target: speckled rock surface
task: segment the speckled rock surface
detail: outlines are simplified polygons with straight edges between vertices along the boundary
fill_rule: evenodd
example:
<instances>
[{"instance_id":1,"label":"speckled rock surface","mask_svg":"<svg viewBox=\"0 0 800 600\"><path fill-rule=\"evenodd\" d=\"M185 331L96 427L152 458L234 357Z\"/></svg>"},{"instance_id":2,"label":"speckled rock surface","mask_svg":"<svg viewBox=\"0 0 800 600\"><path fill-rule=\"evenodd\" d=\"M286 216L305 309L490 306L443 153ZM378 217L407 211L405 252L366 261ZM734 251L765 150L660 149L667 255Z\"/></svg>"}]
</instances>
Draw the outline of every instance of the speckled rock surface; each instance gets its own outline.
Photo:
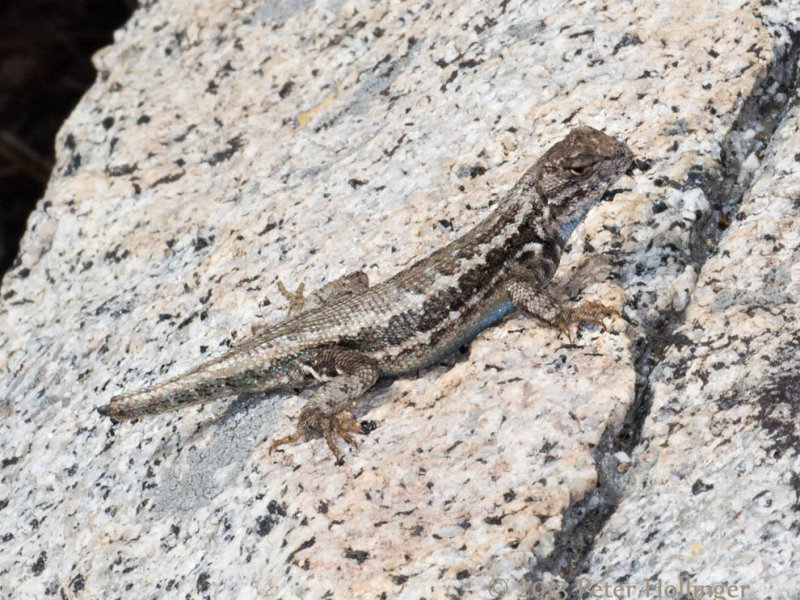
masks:
<instances>
[{"instance_id":1,"label":"speckled rock surface","mask_svg":"<svg viewBox=\"0 0 800 600\"><path fill-rule=\"evenodd\" d=\"M597 1L553 7L552 3L250 2L177 1L143 5L109 48L96 55L99 79L60 131L57 170L24 238L19 260L0 288L0 597L20 598L380 598L519 597L541 580L578 584L582 572L598 581L676 573L683 560L701 560L697 573L745 585L782 570L770 597L789 598L797 530L785 513L797 491L796 383L761 355L782 349L781 364L796 360L796 308L787 300L797 296L797 206L791 195L800 164L788 153L797 119L783 114L792 89L796 17L790 4L698 2L678 5ZM586 327L574 346L518 314L478 337L467 355L369 393L358 415L377 426L338 467L320 439L267 456L265 441L288 432L304 398L287 395L243 397L112 427L93 410L114 395L179 373L247 335L252 323L282 319L285 307L276 281L315 287L359 268L379 282L474 225L542 151L578 122L624 137L650 168L620 182L621 194L596 208L574 235L554 284L571 299L601 299L623 311L610 333ZM582 566L567 562L566 534L583 530L575 506L617 502L621 503ZM748 552L761 553L764 571L725 572ZM726 273L740 273L748 292L729 286ZM608 465L622 474L608 496ZM688 522L691 500L705 520ZM646 562L636 553L657 541ZM649 422L636 419L652 403Z\"/></svg>"},{"instance_id":2,"label":"speckled rock surface","mask_svg":"<svg viewBox=\"0 0 800 600\"><path fill-rule=\"evenodd\" d=\"M631 583L638 586L636 597L647 597L647 586L666 595L668 585L687 590L710 585L724 597L797 599L800 588L800 534L798 516L800 509L800 306L800 154L800 111L794 108L772 138L736 218L723 237L717 252L704 265L686 311L684 324L675 330L673 342L651 376L652 406L621 501L589 557L590 570L584 577L587 582Z\"/></svg>"}]
</instances>

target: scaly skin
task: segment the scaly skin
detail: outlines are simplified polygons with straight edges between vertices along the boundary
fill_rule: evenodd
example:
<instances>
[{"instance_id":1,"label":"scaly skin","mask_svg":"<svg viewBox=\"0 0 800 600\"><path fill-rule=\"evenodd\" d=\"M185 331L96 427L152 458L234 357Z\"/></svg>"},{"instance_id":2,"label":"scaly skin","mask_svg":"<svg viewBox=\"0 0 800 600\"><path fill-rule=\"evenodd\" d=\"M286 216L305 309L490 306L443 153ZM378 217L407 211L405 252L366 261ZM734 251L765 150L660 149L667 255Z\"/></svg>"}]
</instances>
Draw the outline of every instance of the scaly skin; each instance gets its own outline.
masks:
<instances>
[{"instance_id":1,"label":"scaly skin","mask_svg":"<svg viewBox=\"0 0 800 600\"><path fill-rule=\"evenodd\" d=\"M296 433L273 442L272 447L322 433L337 458L334 433L355 446L352 432L360 429L351 415L357 401L382 376L398 376L431 365L475 337L477 333L518 307L569 335L569 324L578 320L598 323L615 312L595 302L569 308L562 306L545 291L556 270L567 239L586 213L631 164L632 154L625 144L589 127L578 127L549 149L518 181L490 215L466 234L380 284L369 288L364 273L355 273L326 286L303 304L302 286L293 295L281 285L281 290L292 302L289 319L272 326L254 327L255 336L184 374L148 388L113 398L101 411L116 420L153 414L201 401L248 392L321 385L300 413Z\"/></svg>"}]
</instances>

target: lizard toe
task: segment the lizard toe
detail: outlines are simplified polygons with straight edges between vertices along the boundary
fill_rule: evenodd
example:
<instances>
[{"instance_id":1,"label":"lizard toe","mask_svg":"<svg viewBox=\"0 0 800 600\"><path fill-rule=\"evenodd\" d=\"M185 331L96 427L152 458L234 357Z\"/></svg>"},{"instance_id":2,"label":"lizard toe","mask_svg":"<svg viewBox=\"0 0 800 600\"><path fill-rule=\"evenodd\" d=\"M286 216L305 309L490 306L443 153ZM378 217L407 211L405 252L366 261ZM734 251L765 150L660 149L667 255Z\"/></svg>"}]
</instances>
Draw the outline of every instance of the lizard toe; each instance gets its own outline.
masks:
<instances>
[{"instance_id":1,"label":"lizard toe","mask_svg":"<svg viewBox=\"0 0 800 600\"><path fill-rule=\"evenodd\" d=\"M619 311L613 308L596 301L586 301L572 308L565 308L560 311L552 323L573 342L569 325L572 323L577 323L584 322L593 323L602 327L604 331L609 331L604 319L611 318L616 318L620 316Z\"/></svg>"},{"instance_id":2,"label":"lizard toe","mask_svg":"<svg viewBox=\"0 0 800 600\"><path fill-rule=\"evenodd\" d=\"M341 462L342 457L336 444L334 436L335 431L334 420L330 417L324 417L321 422L322 434L328 446L335 458L337 463Z\"/></svg>"},{"instance_id":3,"label":"lizard toe","mask_svg":"<svg viewBox=\"0 0 800 600\"><path fill-rule=\"evenodd\" d=\"M364 434L363 430L350 411L343 411L335 416L332 420L332 426L335 433L351 446L355 449L358 449L357 439L352 435L353 433Z\"/></svg>"},{"instance_id":4,"label":"lizard toe","mask_svg":"<svg viewBox=\"0 0 800 600\"><path fill-rule=\"evenodd\" d=\"M298 441L302 440L304 436L301 431L297 430L295 433L278 439L272 442L269 447L268 452L271 455L273 451L278 447L284 445L297 443Z\"/></svg>"}]
</instances>

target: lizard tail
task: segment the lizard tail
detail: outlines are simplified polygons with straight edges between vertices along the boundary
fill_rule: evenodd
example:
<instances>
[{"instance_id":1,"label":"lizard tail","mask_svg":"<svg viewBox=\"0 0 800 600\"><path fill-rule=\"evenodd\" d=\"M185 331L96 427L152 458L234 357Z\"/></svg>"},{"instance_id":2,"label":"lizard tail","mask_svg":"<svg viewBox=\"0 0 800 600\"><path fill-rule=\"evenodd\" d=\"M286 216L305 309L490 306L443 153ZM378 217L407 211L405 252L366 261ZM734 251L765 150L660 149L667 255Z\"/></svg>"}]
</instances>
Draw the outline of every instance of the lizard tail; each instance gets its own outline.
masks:
<instances>
[{"instance_id":1,"label":"lizard tail","mask_svg":"<svg viewBox=\"0 0 800 600\"><path fill-rule=\"evenodd\" d=\"M197 370L171 379L157 385L134 392L113 397L108 405L98 408L99 413L116 421L135 418L146 415L153 415L180 408L191 404L213 400L248 390L250 381L242 381L246 376L237 375L218 376L198 368Z\"/></svg>"},{"instance_id":2,"label":"lizard tail","mask_svg":"<svg viewBox=\"0 0 800 600\"><path fill-rule=\"evenodd\" d=\"M157 414L200 402L204 402L248 392L260 392L283 388L302 383L304 374L296 369L290 359L260 366L231 370L229 365L223 361L224 356L183 374L153 386L137 391L116 396L111 399L110 403L97 409L99 413L116 421Z\"/></svg>"}]
</instances>

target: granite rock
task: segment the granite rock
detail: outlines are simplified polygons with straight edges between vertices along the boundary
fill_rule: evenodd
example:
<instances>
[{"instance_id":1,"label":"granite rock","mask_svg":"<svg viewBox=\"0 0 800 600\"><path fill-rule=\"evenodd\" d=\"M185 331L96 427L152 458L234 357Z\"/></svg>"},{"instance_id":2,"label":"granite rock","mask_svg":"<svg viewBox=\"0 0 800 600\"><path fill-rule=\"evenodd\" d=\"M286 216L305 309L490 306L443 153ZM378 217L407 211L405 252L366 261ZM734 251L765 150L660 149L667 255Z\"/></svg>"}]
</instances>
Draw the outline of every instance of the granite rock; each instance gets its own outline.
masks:
<instances>
[{"instance_id":1,"label":"granite rock","mask_svg":"<svg viewBox=\"0 0 800 600\"><path fill-rule=\"evenodd\" d=\"M800 307L800 172L796 150L800 145L800 113L795 106L784 118L759 160L754 180L714 255L704 264L680 326L675 329L670 345L650 376L652 405L619 503L588 558L589 570L581 578L586 597L591 597L591 584L635 584L638 597L669 596L668 585L700 598L699 588L724 598L796 598L800 585L800 544L798 526L800 467Z\"/></svg>"},{"instance_id":2,"label":"granite rock","mask_svg":"<svg viewBox=\"0 0 800 600\"><path fill-rule=\"evenodd\" d=\"M759 597L790 598L797 588L797 180L797 115L786 109L795 92L798 11L789 2L583 3L504 2L493 4L285 0L273 2L144 2L110 45L95 57L99 77L57 136L57 166L0 292L0 596L16 598L451 598L519 597L571 584L578 594L581 581L638 584L690 573L699 582L771 587ZM623 310L609 332L586 326L574 345L518 313L478 337L468 351L437 367L371 391L358 411L371 433L337 467L320 439L266 455L269 439L287 433L305 398L284 394L235 398L115 426L94 411L112 396L175 375L249 335L251 323L280 320L286 310L276 282L313 288L360 268L380 282L475 224L543 150L579 122L624 137L640 158L638 174L620 181L615 200L598 206L573 236L553 286L566 298L604 301Z\"/></svg>"}]
</instances>

